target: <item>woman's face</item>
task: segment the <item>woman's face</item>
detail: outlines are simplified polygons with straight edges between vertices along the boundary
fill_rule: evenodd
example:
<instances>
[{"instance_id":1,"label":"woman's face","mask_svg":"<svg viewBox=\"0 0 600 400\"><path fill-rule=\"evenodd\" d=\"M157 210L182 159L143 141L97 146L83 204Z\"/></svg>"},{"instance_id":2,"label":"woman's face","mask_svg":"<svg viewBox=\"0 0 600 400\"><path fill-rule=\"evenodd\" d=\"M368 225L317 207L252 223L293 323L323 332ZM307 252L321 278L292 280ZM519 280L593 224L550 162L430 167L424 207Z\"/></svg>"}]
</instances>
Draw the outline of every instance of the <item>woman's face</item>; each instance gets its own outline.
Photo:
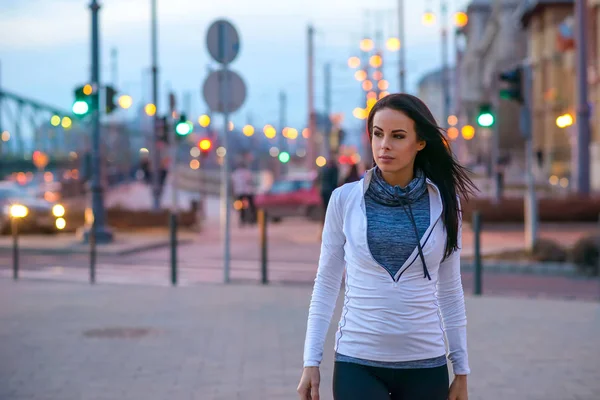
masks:
<instances>
[{"instance_id":1,"label":"woman's face","mask_svg":"<svg viewBox=\"0 0 600 400\"><path fill-rule=\"evenodd\" d=\"M415 122L411 119L403 112L387 108L385 108L376 112L373 118L372 136L371 145L374 159L382 172L393 174L413 167L417 153L425 147L426 143L424 140L420 140L415 130Z\"/></svg>"}]
</instances>

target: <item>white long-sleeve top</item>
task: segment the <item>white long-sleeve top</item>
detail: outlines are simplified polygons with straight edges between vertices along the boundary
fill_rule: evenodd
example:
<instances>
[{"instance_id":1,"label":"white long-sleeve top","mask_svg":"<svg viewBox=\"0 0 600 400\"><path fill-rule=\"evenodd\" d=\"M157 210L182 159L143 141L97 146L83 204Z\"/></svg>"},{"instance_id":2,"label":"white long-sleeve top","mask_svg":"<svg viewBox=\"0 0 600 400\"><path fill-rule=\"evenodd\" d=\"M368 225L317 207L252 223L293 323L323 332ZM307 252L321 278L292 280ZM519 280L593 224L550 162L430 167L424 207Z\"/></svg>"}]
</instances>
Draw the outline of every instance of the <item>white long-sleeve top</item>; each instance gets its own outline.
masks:
<instances>
[{"instance_id":1,"label":"white long-sleeve top","mask_svg":"<svg viewBox=\"0 0 600 400\"><path fill-rule=\"evenodd\" d=\"M446 241L446 232L442 218L443 204L438 188L428 179L427 183L430 200L430 225L421 239L422 250L431 279L424 278L422 264L417 247L393 278L373 258L368 247L364 195L373 174L370 169L360 181L347 184L335 190L328 205L323 232L320 259L310 305L304 351L304 366L320 366L326 334L331 321L342 279L345 271L345 295L343 308L335 339L335 351L344 355L366 360L389 362L415 361L438 357L446 354L446 339L449 351L448 355L455 374L469 374L466 334L466 316L460 270L460 249L443 259ZM462 246L460 225L457 245Z\"/></svg>"}]
</instances>

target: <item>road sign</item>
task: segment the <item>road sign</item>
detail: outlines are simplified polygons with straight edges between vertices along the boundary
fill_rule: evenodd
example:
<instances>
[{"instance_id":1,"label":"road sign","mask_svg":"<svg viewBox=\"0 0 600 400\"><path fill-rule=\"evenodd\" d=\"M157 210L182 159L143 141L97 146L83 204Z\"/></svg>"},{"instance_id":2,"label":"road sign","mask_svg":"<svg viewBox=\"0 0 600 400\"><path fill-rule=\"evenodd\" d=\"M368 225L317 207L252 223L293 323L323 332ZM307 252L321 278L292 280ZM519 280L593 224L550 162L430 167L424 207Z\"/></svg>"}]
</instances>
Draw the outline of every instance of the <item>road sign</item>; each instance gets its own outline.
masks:
<instances>
[{"instance_id":1,"label":"road sign","mask_svg":"<svg viewBox=\"0 0 600 400\"><path fill-rule=\"evenodd\" d=\"M234 26L228 20L217 20L209 27L206 38L208 51L213 59L219 63L224 64L229 64L236 58L239 52L240 45L239 36Z\"/></svg>"},{"instance_id":2,"label":"road sign","mask_svg":"<svg viewBox=\"0 0 600 400\"><path fill-rule=\"evenodd\" d=\"M217 113L232 113L238 110L244 102L246 97L246 86L242 78L235 72L228 70L219 70L211 72L204 83L203 92L204 98L211 111Z\"/></svg>"}]
</instances>

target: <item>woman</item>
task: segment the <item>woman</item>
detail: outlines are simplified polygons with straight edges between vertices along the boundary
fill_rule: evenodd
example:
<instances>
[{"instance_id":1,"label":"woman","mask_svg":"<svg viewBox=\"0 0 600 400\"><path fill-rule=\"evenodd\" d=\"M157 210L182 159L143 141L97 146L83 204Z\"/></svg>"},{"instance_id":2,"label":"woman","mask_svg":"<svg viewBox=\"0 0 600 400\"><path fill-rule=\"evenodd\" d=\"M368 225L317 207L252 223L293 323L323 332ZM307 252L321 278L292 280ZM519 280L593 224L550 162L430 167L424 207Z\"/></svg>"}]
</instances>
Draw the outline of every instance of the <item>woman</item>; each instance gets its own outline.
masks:
<instances>
[{"instance_id":1,"label":"woman","mask_svg":"<svg viewBox=\"0 0 600 400\"><path fill-rule=\"evenodd\" d=\"M470 372L466 344L466 318L460 272L461 214L458 197L468 198L474 188L466 170L455 161L440 128L426 105L416 97L405 94L393 94L380 99L369 113L368 128L375 165L360 181L344 185L333 192L326 215L319 265L310 305L304 353L304 369L298 389L301 399L319 399L320 365L326 335L334 309L342 278L345 272L345 300L335 340L335 362L333 378L334 398L338 400L378 400L382 399L425 400L467 400L467 376ZM446 358L446 340L455 377L450 387Z\"/></svg>"}]
</instances>

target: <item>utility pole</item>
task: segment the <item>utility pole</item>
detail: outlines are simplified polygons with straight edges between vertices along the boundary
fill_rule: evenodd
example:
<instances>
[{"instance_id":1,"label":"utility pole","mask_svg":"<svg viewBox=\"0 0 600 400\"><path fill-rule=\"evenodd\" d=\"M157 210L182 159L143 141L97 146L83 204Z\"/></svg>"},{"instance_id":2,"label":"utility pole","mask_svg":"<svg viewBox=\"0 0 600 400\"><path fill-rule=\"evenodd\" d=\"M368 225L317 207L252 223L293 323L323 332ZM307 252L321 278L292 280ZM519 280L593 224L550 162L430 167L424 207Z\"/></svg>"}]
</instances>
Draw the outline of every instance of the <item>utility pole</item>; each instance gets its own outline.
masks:
<instances>
[{"instance_id":1,"label":"utility pole","mask_svg":"<svg viewBox=\"0 0 600 400\"><path fill-rule=\"evenodd\" d=\"M398 0L398 17L399 39L400 43L399 56L399 88L402 93L406 92L405 81L405 32L404 9L404 0Z\"/></svg>"},{"instance_id":2,"label":"utility pole","mask_svg":"<svg viewBox=\"0 0 600 400\"><path fill-rule=\"evenodd\" d=\"M587 25L587 0L575 0L575 13L576 17L575 30L575 47L577 54L576 72L577 74L577 117L576 121L578 130L577 141L577 190L580 195L590 195L590 109L588 101L587 56L588 36Z\"/></svg>"},{"instance_id":3,"label":"utility pole","mask_svg":"<svg viewBox=\"0 0 600 400\"><path fill-rule=\"evenodd\" d=\"M152 180L153 208L157 212L160 208L160 194L161 192L159 175L160 169L160 157L158 145L158 123L159 119L158 96L158 57L157 28L157 7L156 0L151 0L151 51L152 65L151 69L152 77L152 103L156 108L156 112L153 118L151 143L152 171Z\"/></svg>"},{"instance_id":4,"label":"utility pole","mask_svg":"<svg viewBox=\"0 0 600 400\"><path fill-rule=\"evenodd\" d=\"M521 108L521 130L525 140L526 172L526 176L527 190L524 202L525 220L525 238L526 250L532 251L537 241L538 223L538 211L535 184L535 179L533 171L535 162L534 155L532 133L532 80L532 72L530 64L525 64L523 68L524 82L523 86L524 90L524 102Z\"/></svg>"},{"instance_id":5,"label":"utility pole","mask_svg":"<svg viewBox=\"0 0 600 400\"><path fill-rule=\"evenodd\" d=\"M446 0L442 0L441 5L441 36L442 44L441 48L442 64L442 84L443 88L442 92L443 98L443 117L444 121L442 122L441 126L448 128L448 123L447 119L450 114L450 97L449 78L448 55L448 15L447 2Z\"/></svg>"},{"instance_id":6,"label":"utility pole","mask_svg":"<svg viewBox=\"0 0 600 400\"><path fill-rule=\"evenodd\" d=\"M111 80L112 84L116 89L118 86L118 51L116 47L111 48Z\"/></svg>"},{"instance_id":7,"label":"utility pole","mask_svg":"<svg viewBox=\"0 0 600 400\"><path fill-rule=\"evenodd\" d=\"M2 121L2 99L0 96L0 134L1 136L4 131ZM3 154L3 142L0 137L0 156L4 155ZM0 63L0 92L2 89L1 68L1 60ZM0 167L1 165L1 157L0 158Z\"/></svg>"},{"instance_id":8,"label":"utility pole","mask_svg":"<svg viewBox=\"0 0 600 400\"><path fill-rule=\"evenodd\" d=\"M316 119L314 103L314 35L315 31L313 26L309 24L307 33L308 49L307 59L308 65L308 74L307 78L308 90L308 122L309 136L306 140L307 150L306 156L309 170L315 170L316 166L315 161L316 157L315 146L315 136L317 132L316 123Z\"/></svg>"},{"instance_id":9,"label":"utility pole","mask_svg":"<svg viewBox=\"0 0 600 400\"><path fill-rule=\"evenodd\" d=\"M91 152L91 167L92 172L91 181L91 189L93 221L89 231L84 234L84 239L89 240L89 234L92 233L95 243L104 243L111 242L113 238L112 232L108 230L105 224L105 212L103 194L103 189L101 171L101 148L100 137L101 135L99 94L101 86L100 75L100 59L99 26L98 15L100 6L96 0L92 0L90 5L91 15L91 78L90 82L92 86L93 90L91 97L91 115L92 129Z\"/></svg>"},{"instance_id":10,"label":"utility pole","mask_svg":"<svg viewBox=\"0 0 600 400\"><path fill-rule=\"evenodd\" d=\"M325 109L325 113L327 117L326 130L326 147L327 154L329 154L331 150L331 144L332 124L331 120L332 100L331 75L331 64L327 62L324 66L324 87L325 91L324 95Z\"/></svg>"}]
</instances>

